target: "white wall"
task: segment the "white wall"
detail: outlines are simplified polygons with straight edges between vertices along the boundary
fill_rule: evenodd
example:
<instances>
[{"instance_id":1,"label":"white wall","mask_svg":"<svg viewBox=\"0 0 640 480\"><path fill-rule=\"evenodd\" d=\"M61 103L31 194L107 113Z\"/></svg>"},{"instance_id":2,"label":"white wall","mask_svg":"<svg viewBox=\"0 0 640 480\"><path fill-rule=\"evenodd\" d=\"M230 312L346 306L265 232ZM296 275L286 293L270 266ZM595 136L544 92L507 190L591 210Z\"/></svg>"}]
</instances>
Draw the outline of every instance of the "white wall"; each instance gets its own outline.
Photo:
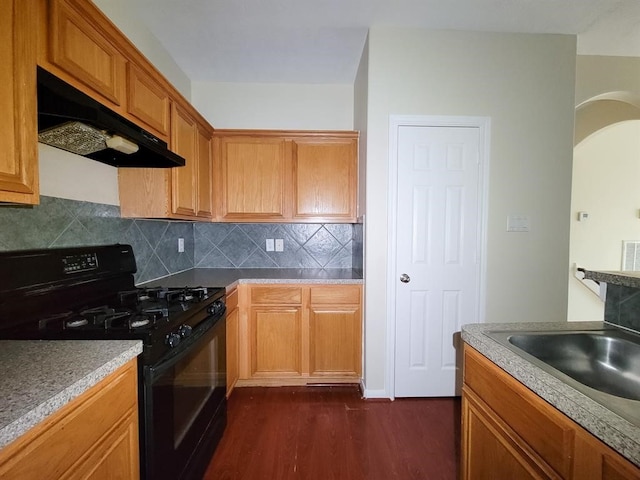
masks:
<instances>
[{"instance_id":1,"label":"white wall","mask_svg":"<svg viewBox=\"0 0 640 480\"><path fill-rule=\"evenodd\" d=\"M368 38L365 43L354 83L354 100L353 104L354 118L354 129L360 131L359 154L359 170L358 175L359 181L358 204L358 216L363 216L366 212L366 163L367 141L367 130L368 112L367 108L368 98L368 83L369 79L368 74L369 64L368 60L369 50Z\"/></svg>"},{"instance_id":2,"label":"white wall","mask_svg":"<svg viewBox=\"0 0 640 480\"><path fill-rule=\"evenodd\" d=\"M599 270L621 270L622 240L640 240L640 190L637 183L640 178L640 119L615 124L598 131L576 146L574 153L571 226L570 262L584 268ZM604 303L575 278L569 278L568 320L585 320L602 321L604 317ZM579 222L576 217L579 211L589 212L588 220Z\"/></svg>"},{"instance_id":3,"label":"white wall","mask_svg":"<svg viewBox=\"0 0 640 480\"><path fill-rule=\"evenodd\" d=\"M579 56L576 62L576 106L589 105L576 110L576 136L580 141L574 149L574 157L571 218L570 264L589 269L617 270L621 268L622 241L640 239L640 220L638 216L640 205L637 183L640 171L640 120L629 120L633 118L640 119L640 57ZM584 320L602 320L604 316L604 303L586 288L571 274L568 280L568 319L577 321ZM609 125L594 132L586 108L592 109L600 123L598 127ZM586 211L591 216L587 222L577 222L578 211ZM600 99L613 99L618 101L612 102Z\"/></svg>"},{"instance_id":4,"label":"white wall","mask_svg":"<svg viewBox=\"0 0 640 480\"><path fill-rule=\"evenodd\" d=\"M576 96L575 105L578 106L594 97L615 92L628 92L636 101L640 101L640 57L618 57L578 55L576 61Z\"/></svg>"},{"instance_id":5,"label":"white wall","mask_svg":"<svg viewBox=\"0 0 640 480\"><path fill-rule=\"evenodd\" d=\"M216 128L319 130L353 130L353 85L271 84L234 83L192 82L192 99L194 107Z\"/></svg>"},{"instance_id":6,"label":"white wall","mask_svg":"<svg viewBox=\"0 0 640 480\"><path fill-rule=\"evenodd\" d=\"M530 35L432 31L391 28L371 28L369 35L369 55L366 223L366 389L374 392L389 388L385 385L386 355L387 263L389 254L387 243L387 202L389 114L490 116L492 122L489 197L486 321L494 322L566 321L567 284L574 99L575 37L558 35ZM531 218L531 231L527 233L506 233L506 218L509 213L525 214ZM468 318L468 323L478 322L478 318Z\"/></svg>"},{"instance_id":7,"label":"white wall","mask_svg":"<svg viewBox=\"0 0 640 480\"><path fill-rule=\"evenodd\" d=\"M59 149L39 143L40 175L40 187L41 195L83 201L87 201L112 205L119 205L117 177L117 168Z\"/></svg>"}]
</instances>

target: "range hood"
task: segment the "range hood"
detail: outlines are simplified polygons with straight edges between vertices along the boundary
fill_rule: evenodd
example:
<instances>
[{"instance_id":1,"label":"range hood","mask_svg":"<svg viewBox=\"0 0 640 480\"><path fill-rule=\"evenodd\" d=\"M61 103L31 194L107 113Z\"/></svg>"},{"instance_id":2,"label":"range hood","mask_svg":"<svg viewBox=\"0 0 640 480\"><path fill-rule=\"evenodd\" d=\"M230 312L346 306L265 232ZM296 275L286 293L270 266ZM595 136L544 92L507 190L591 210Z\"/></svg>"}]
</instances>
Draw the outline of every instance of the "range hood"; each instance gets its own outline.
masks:
<instances>
[{"instance_id":1,"label":"range hood","mask_svg":"<svg viewBox=\"0 0 640 480\"><path fill-rule=\"evenodd\" d=\"M45 70L38 68L38 141L74 153L117 167L148 167L163 168L185 166L185 159L169 150L166 143Z\"/></svg>"}]
</instances>

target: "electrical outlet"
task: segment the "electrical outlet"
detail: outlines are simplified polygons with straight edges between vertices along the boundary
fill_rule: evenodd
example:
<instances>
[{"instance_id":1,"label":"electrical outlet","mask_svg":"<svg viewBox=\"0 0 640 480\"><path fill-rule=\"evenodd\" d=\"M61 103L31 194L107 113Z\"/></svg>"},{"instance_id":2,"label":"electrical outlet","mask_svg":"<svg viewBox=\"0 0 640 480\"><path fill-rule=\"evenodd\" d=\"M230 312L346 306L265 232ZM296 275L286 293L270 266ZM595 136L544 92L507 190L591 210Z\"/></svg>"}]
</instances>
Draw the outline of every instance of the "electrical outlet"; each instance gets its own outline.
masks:
<instances>
[{"instance_id":1,"label":"electrical outlet","mask_svg":"<svg viewBox=\"0 0 640 480\"><path fill-rule=\"evenodd\" d=\"M184 238L178 238L178 251L179 253L183 253L184 251Z\"/></svg>"},{"instance_id":2,"label":"electrical outlet","mask_svg":"<svg viewBox=\"0 0 640 480\"><path fill-rule=\"evenodd\" d=\"M267 252L273 252L274 250L274 239L268 239L270 238L266 239L266 244L265 248Z\"/></svg>"},{"instance_id":3,"label":"electrical outlet","mask_svg":"<svg viewBox=\"0 0 640 480\"><path fill-rule=\"evenodd\" d=\"M284 243L283 239L275 239L275 251L278 252L283 252L284 248Z\"/></svg>"}]
</instances>

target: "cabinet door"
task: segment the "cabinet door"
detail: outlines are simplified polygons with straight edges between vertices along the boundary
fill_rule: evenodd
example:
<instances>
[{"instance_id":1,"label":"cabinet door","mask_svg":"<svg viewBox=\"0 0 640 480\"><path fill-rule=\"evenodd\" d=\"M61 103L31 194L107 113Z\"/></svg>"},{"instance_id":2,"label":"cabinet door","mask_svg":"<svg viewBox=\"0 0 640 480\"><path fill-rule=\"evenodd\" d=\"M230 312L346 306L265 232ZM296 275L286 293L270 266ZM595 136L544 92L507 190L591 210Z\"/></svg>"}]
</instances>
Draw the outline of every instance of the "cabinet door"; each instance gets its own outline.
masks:
<instances>
[{"instance_id":1,"label":"cabinet door","mask_svg":"<svg viewBox=\"0 0 640 480\"><path fill-rule=\"evenodd\" d=\"M51 10L49 38L50 46L51 62L88 87L117 106L123 105L125 88L125 58L100 28L99 24L92 21L87 12L86 3L78 0L57 0L50 2Z\"/></svg>"},{"instance_id":2,"label":"cabinet door","mask_svg":"<svg viewBox=\"0 0 640 480\"><path fill-rule=\"evenodd\" d=\"M302 219L307 218L316 218L320 221L333 221L352 222L356 221L357 173L357 139L301 140L295 139L293 145L294 195L294 218Z\"/></svg>"},{"instance_id":3,"label":"cabinet door","mask_svg":"<svg viewBox=\"0 0 640 480\"><path fill-rule=\"evenodd\" d=\"M212 185L213 181L212 148L212 135L211 130L200 125L197 127L197 155L198 161L197 165L196 178L197 189L196 193L197 217L210 218L213 216L213 196Z\"/></svg>"},{"instance_id":4,"label":"cabinet door","mask_svg":"<svg viewBox=\"0 0 640 480\"><path fill-rule=\"evenodd\" d=\"M227 384L227 390L226 394L228 398L239 378L239 319L238 296L238 289L236 288L231 293L227 294L226 303L228 311L227 315L226 336Z\"/></svg>"},{"instance_id":5,"label":"cabinet door","mask_svg":"<svg viewBox=\"0 0 640 480\"><path fill-rule=\"evenodd\" d=\"M293 306L252 306L250 315L252 351L251 356L252 363L251 367L252 377L300 376L302 372L301 367L301 308Z\"/></svg>"},{"instance_id":6,"label":"cabinet door","mask_svg":"<svg viewBox=\"0 0 640 480\"><path fill-rule=\"evenodd\" d=\"M239 362L238 353L239 331L239 310L236 308L227 314L226 344L227 348L227 384L227 398L230 395L239 377Z\"/></svg>"},{"instance_id":7,"label":"cabinet door","mask_svg":"<svg viewBox=\"0 0 640 480\"><path fill-rule=\"evenodd\" d=\"M9 480L64 478L93 478L97 479L112 478L130 479L139 478L137 381L137 366L135 358L99 383L76 398L12 443L0 450L0 479Z\"/></svg>"},{"instance_id":8,"label":"cabinet door","mask_svg":"<svg viewBox=\"0 0 640 480\"><path fill-rule=\"evenodd\" d=\"M462 420L463 424L462 449L462 462L461 480L508 480L512 479L527 480L560 477L549 477L535 467L530 460L525 457L519 445L511 439L489 412L478 407L476 403L471 401L469 395L465 392L462 401Z\"/></svg>"},{"instance_id":9,"label":"cabinet door","mask_svg":"<svg viewBox=\"0 0 640 480\"><path fill-rule=\"evenodd\" d=\"M288 172L290 160L284 140L279 138L241 137L220 137L218 150L219 154L221 181L220 191L221 199L220 203L222 220L250 220L284 219L288 213L286 201L289 190L288 185Z\"/></svg>"},{"instance_id":10,"label":"cabinet door","mask_svg":"<svg viewBox=\"0 0 640 480\"><path fill-rule=\"evenodd\" d=\"M3 114L0 121L0 202L35 204L39 203L37 143L36 80L36 36L33 31L33 23L37 15L36 2L20 0L3 1L3 12L0 16L0 60L3 66L0 70L0 110Z\"/></svg>"},{"instance_id":11,"label":"cabinet door","mask_svg":"<svg viewBox=\"0 0 640 480\"><path fill-rule=\"evenodd\" d=\"M312 305L310 311L310 318L309 343L310 349L309 356L310 368L309 372L311 376L352 376L359 379L361 371L361 316L359 306L316 306Z\"/></svg>"},{"instance_id":12,"label":"cabinet door","mask_svg":"<svg viewBox=\"0 0 640 480\"><path fill-rule=\"evenodd\" d=\"M196 122L188 112L176 103L173 103L172 112L172 135L171 150L185 158L186 162L185 166L172 168L172 212L178 215L196 216L196 178L197 159L196 155L197 147L197 127Z\"/></svg>"},{"instance_id":13,"label":"cabinet door","mask_svg":"<svg viewBox=\"0 0 640 480\"><path fill-rule=\"evenodd\" d=\"M170 99L168 92L161 86L149 75L140 68L129 62L127 69L127 91L128 95L127 108L127 112L134 116L148 129L154 134L166 141L168 140L169 134Z\"/></svg>"},{"instance_id":14,"label":"cabinet door","mask_svg":"<svg viewBox=\"0 0 640 480\"><path fill-rule=\"evenodd\" d=\"M576 438L576 447L574 459L574 465L573 480L580 480L584 479L597 480L635 480L640 479L640 469L609 447L589 433L579 428Z\"/></svg>"}]
</instances>

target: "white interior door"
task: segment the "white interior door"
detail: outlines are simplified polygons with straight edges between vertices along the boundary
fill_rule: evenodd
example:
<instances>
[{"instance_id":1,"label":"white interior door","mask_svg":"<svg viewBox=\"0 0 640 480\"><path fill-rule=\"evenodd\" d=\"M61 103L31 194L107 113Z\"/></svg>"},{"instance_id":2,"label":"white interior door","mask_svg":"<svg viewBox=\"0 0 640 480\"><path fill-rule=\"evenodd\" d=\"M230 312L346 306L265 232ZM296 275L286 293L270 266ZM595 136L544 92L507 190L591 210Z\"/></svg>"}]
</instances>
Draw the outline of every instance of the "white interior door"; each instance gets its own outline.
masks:
<instances>
[{"instance_id":1,"label":"white interior door","mask_svg":"<svg viewBox=\"0 0 640 480\"><path fill-rule=\"evenodd\" d=\"M400 125L397 139L397 190L395 242L396 246L395 293L395 397L456 396L456 350L454 344L454 333L459 331L462 324L477 322L480 298L481 208L480 128L465 126L406 126Z\"/></svg>"}]
</instances>

